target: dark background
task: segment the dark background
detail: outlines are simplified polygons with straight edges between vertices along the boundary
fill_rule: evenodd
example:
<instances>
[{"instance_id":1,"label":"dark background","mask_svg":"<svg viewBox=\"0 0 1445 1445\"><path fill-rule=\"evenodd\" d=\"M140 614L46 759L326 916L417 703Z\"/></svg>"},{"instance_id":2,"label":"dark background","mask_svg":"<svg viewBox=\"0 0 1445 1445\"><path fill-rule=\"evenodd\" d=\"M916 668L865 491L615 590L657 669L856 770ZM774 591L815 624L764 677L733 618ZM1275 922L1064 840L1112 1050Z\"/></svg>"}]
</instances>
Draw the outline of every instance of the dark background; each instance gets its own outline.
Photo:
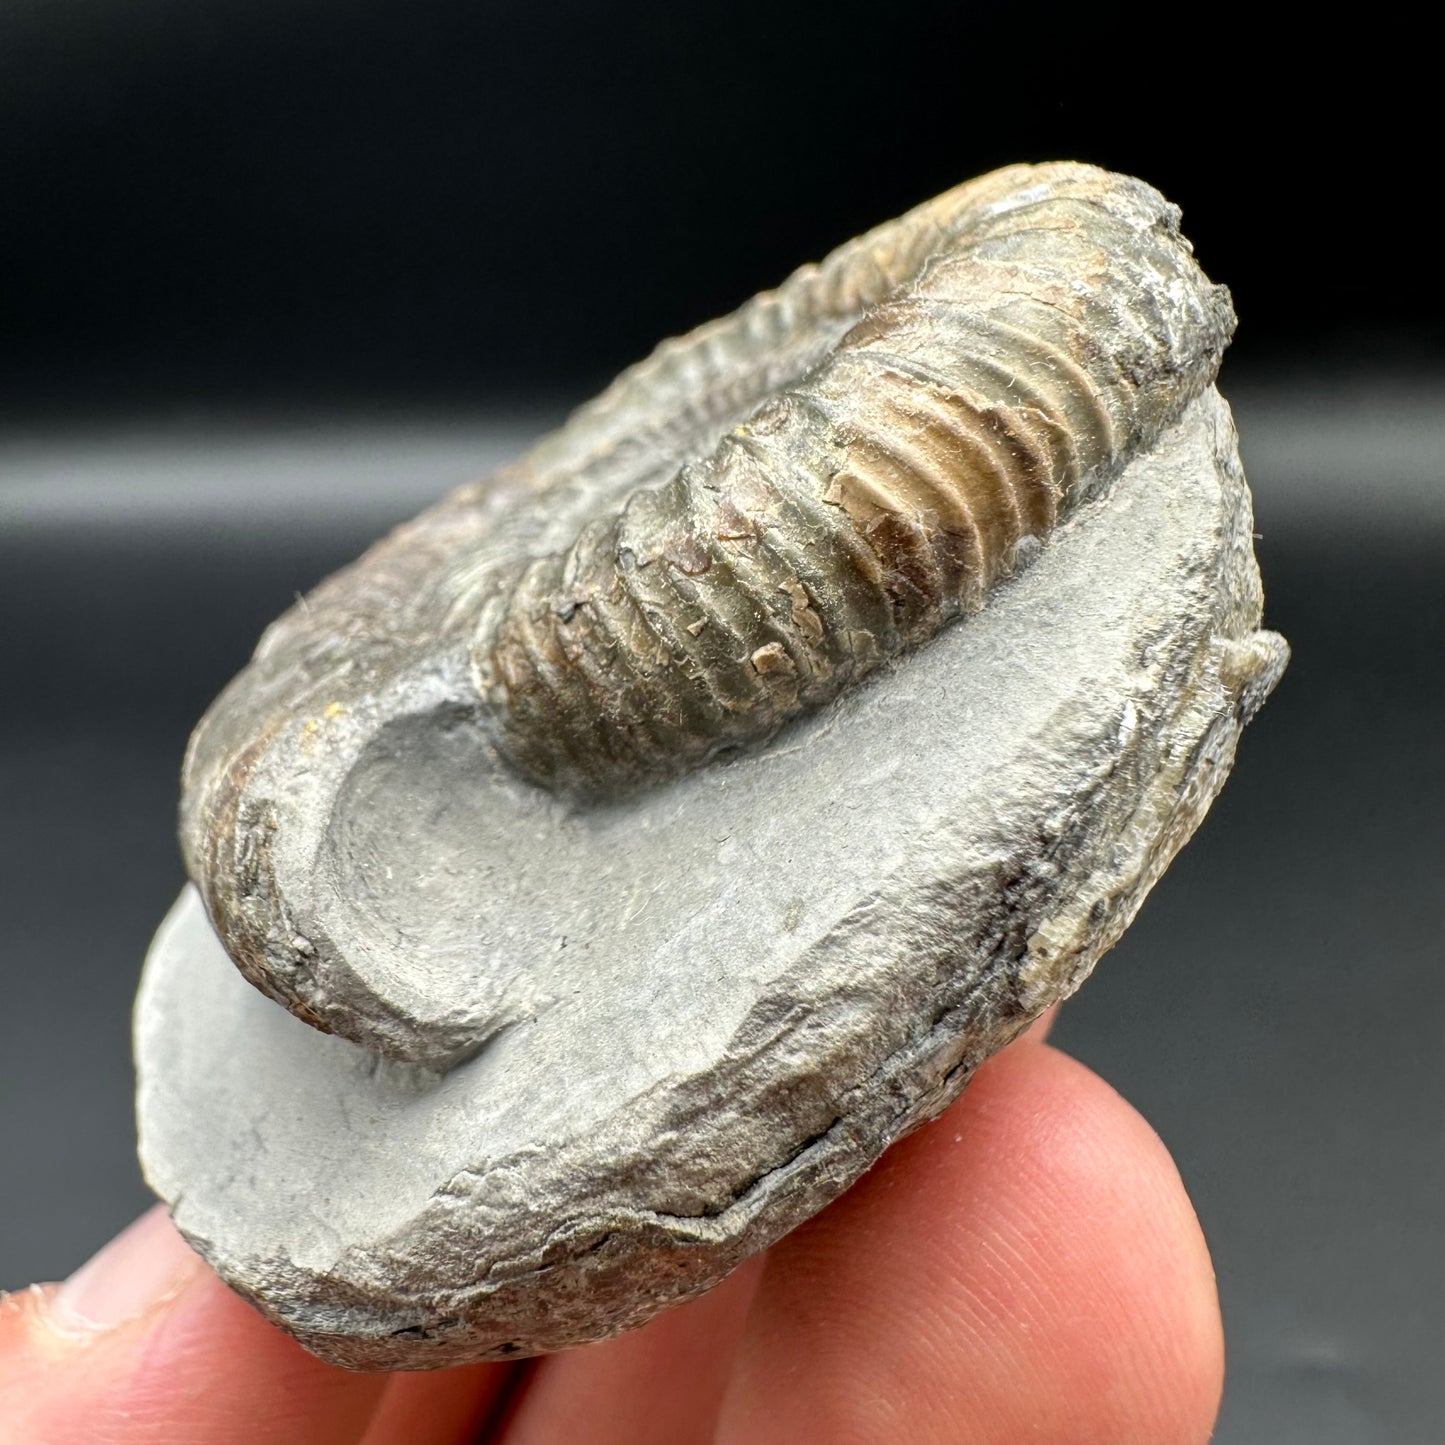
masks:
<instances>
[{"instance_id":1,"label":"dark background","mask_svg":"<svg viewBox=\"0 0 1445 1445\"><path fill-rule=\"evenodd\" d=\"M1057 1036L1138 1104L1177 1155L1215 1251L1232 1357L1219 1440L1227 1445L1420 1445L1442 1437L1442 885L1445 401L1431 171L1402 106L1412 41L1383 11L1305 51L1263 39L1255 12L1183 11L1166 31L1156 7L1020 5L561 4L521 6L386 0L6 0L0 16L0 1288L65 1273L144 1204L130 1125L127 1011L148 937L182 880L172 836L177 767L188 728L273 615L389 524L512 452L658 339L722 311L838 242L967 176L1013 159L1082 158L1143 175L1180 204L1203 265L1233 288L1242 326L1225 371L1256 496L1269 621L1293 640L1296 662L1243 745L1236 778L1129 934L1064 1016Z\"/></svg>"},{"instance_id":2,"label":"dark background","mask_svg":"<svg viewBox=\"0 0 1445 1445\"><path fill-rule=\"evenodd\" d=\"M0 274L6 291L0 386L17 413L266 406L293 411L331 402L388 406L585 396L657 340L730 308L806 259L970 175L1018 159L1077 158L1143 175L1180 204L1205 269L1233 286L1243 320L1234 365L1262 370L1289 358L1380 367L1428 346L1439 244L1427 221L1432 170L1398 98L1411 93L1410 50L1425 43L1385 10L1331 36L1322 20L1270 42L1258 11L1185 10L1167 27L1156 5L951 3L789 5L781 0L697 0L684 6L598 0L488 5L444 0L10 0L0 10Z\"/></svg>"}]
</instances>

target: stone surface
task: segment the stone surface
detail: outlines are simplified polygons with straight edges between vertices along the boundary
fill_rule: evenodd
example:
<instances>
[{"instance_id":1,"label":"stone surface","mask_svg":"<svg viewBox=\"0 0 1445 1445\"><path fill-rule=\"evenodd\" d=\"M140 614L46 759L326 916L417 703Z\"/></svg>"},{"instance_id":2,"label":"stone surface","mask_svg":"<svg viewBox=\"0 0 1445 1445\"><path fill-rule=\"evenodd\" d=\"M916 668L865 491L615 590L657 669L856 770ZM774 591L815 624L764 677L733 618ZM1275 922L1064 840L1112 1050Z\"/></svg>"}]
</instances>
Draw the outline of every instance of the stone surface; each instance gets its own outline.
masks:
<instances>
[{"instance_id":1,"label":"stone surface","mask_svg":"<svg viewBox=\"0 0 1445 1445\"><path fill-rule=\"evenodd\" d=\"M182 1230L234 1287L321 1356L360 1368L427 1367L555 1349L623 1329L703 1290L841 1192L894 1140L947 1105L978 1063L1079 982L1116 938L1225 780L1240 730L1270 690L1288 655L1281 638L1262 632L1248 499L1226 405L1211 391L1103 494L1085 503L984 610L751 753L607 806L581 810L538 796L483 754L473 730L404 716L375 736L313 855L338 903L328 923L395 996L410 989L441 1032L465 1041L480 1009L500 1027L447 1060L405 1063L307 1027L249 987L227 958L189 889L156 938L136 1011L142 1162ZM421 962L419 977L388 975L399 937ZM432 906L439 892L466 909Z\"/></svg>"},{"instance_id":2,"label":"stone surface","mask_svg":"<svg viewBox=\"0 0 1445 1445\"><path fill-rule=\"evenodd\" d=\"M432 506L282 615L194 731L183 769L180 838L188 869L228 955L250 981L307 1022L391 1058L436 1065L457 1061L547 1003L545 981L491 925L492 896L531 886L509 863L510 832L542 826L577 842L580 871L597 867L593 840L630 821L627 795L756 745L982 607L1081 502L1109 484L1211 385L1235 321L1227 294L1195 264L1175 207L1142 181L1067 162L1008 167L965 183L846 244L730 314L663 343L500 475ZM427 845L398 858L388 831L405 774L456 775L459 793L435 819L403 814ZM572 830L553 828L559 807L590 819ZM498 845L480 856L469 843L480 828ZM675 927L665 907L641 926Z\"/></svg>"}]
</instances>

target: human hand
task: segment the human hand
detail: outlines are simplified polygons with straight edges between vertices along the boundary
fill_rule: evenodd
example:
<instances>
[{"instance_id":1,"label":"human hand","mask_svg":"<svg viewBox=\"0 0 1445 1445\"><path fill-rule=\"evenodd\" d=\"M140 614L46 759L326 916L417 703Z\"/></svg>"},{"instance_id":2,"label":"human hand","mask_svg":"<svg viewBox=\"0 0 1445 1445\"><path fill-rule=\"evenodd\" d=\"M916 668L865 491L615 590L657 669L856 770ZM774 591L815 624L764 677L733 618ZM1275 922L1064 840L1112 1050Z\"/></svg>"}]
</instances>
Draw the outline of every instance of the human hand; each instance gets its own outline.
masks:
<instances>
[{"instance_id":1,"label":"human hand","mask_svg":"<svg viewBox=\"0 0 1445 1445\"><path fill-rule=\"evenodd\" d=\"M0 1441L5 1445L557 1445L997 1445L1025 1440L1064 1445L1184 1445L1208 1440L1221 1388L1223 1338L1208 1251L1174 1165L1147 1123L1095 1074L1045 1043L1038 1027L981 1068L958 1104L893 1149L846 1195L707 1295L623 1337L537 1361L388 1376L355 1375L316 1361L232 1294L183 1243L157 1206L62 1287L37 1287L0 1299Z\"/></svg>"}]
</instances>

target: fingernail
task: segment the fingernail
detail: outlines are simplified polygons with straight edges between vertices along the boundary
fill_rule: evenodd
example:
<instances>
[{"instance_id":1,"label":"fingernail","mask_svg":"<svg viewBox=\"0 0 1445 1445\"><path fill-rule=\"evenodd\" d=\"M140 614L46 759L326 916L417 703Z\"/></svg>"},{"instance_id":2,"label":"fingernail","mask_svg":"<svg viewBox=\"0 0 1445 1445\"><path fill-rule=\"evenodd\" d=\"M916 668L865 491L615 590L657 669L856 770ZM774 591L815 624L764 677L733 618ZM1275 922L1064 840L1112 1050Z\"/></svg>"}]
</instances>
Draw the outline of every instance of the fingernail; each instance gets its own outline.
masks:
<instances>
[{"instance_id":1,"label":"fingernail","mask_svg":"<svg viewBox=\"0 0 1445 1445\"><path fill-rule=\"evenodd\" d=\"M111 1330L145 1313L148 1309L177 1292L201 1262L170 1223L165 1207L157 1205L139 1218L64 1282L51 1301L51 1318L58 1327L75 1333Z\"/></svg>"}]
</instances>

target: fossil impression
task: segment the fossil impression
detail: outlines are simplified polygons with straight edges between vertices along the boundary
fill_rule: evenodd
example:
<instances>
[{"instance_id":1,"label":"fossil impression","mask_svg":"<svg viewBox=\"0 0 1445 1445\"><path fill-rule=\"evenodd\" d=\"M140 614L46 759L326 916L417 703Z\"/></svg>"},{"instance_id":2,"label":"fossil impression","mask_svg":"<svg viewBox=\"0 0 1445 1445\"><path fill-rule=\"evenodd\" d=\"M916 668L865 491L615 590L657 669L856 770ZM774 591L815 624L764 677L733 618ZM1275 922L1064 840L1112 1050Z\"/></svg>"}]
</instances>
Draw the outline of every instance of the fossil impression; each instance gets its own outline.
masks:
<instances>
[{"instance_id":1,"label":"fossil impression","mask_svg":"<svg viewBox=\"0 0 1445 1445\"><path fill-rule=\"evenodd\" d=\"M961 186L845 246L724 319L662 346L516 465L423 513L278 621L196 730L185 765L181 833L192 884L156 937L136 1012L142 1163L182 1230L232 1285L321 1356L360 1368L426 1367L551 1350L617 1332L698 1293L840 1193L894 1140L948 1105L980 1062L1086 977L1206 811L1288 651L1261 622L1249 503L1228 409L1212 385L1234 322L1228 296L1197 267L1172 207L1144 183L1077 164L1012 167Z\"/></svg>"}]
</instances>

